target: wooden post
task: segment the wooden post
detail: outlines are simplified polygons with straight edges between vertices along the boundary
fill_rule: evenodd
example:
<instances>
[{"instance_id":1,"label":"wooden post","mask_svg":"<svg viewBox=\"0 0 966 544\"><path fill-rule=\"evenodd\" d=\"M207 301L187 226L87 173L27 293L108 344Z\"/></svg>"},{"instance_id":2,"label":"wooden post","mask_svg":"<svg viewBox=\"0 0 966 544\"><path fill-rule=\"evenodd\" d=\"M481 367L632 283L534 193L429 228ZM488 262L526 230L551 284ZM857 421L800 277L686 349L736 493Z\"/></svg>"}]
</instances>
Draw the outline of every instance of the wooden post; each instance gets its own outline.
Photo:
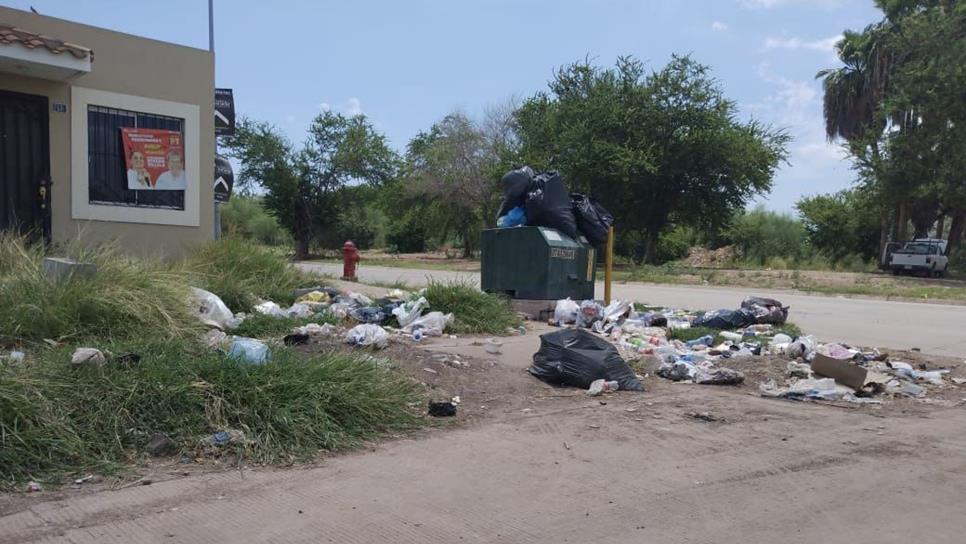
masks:
<instances>
[{"instance_id":1,"label":"wooden post","mask_svg":"<svg viewBox=\"0 0 966 544\"><path fill-rule=\"evenodd\" d=\"M613 258L614 234L614 226L609 227L606 249L605 262L605 284L604 299L605 305L609 305L611 302L611 286L612 280Z\"/></svg>"}]
</instances>

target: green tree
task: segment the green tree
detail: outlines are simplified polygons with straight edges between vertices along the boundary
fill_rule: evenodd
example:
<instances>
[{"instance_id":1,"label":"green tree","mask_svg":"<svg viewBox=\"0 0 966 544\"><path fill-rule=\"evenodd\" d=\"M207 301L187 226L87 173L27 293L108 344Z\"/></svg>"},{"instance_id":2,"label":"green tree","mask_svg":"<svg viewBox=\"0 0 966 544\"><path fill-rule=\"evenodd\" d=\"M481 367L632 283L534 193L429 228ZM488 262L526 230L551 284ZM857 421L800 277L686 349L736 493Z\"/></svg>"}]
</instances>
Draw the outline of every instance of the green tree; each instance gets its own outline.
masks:
<instances>
[{"instance_id":1,"label":"green tree","mask_svg":"<svg viewBox=\"0 0 966 544\"><path fill-rule=\"evenodd\" d=\"M859 32L847 31L835 48L844 67L819 72L818 77L824 80L826 129L830 140L843 139L859 171L861 186L873 196L871 204L880 210L880 250L887 240L891 215L891 237L896 240L907 239L907 225L911 222L917 235L923 235L939 219L937 231L943 230L945 216L951 216L949 253L956 251L966 227L966 182L962 149L966 142L966 105L962 92L966 79L966 3L955 0L879 0L875 2L884 14L883 19Z\"/></svg>"},{"instance_id":2,"label":"green tree","mask_svg":"<svg viewBox=\"0 0 966 544\"><path fill-rule=\"evenodd\" d=\"M879 231L879 223L877 211L870 202L873 197L866 191L858 189L851 189L828 195L819 195L802 198L796 203L796 207L803 222L808 241L811 246L833 260L840 260L850 255L859 255L866 259L878 259L880 254L877 243Z\"/></svg>"},{"instance_id":3,"label":"green tree","mask_svg":"<svg viewBox=\"0 0 966 544\"><path fill-rule=\"evenodd\" d=\"M717 81L710 76L709 69L686 56L674 56L665 68L646 74L642 62L630 57L621 57L613 69L602 69L584 61L560 69L549 85L550 89L529 99L517 113L523 159L538 168L557 167L571 187L588 193L598 199L615 215L615 222L624 233L640 233L641 249L635 253L648 263L658 260L657 244L661 233L674 225L692 226L707 231L719 231L738 209L742 209L751 198L770 190L775 169L786 157L787 135L755 122L738 122L735 103L725 98Z\"/></svg>"},{"instance_id":4,"label":"green tree","mask_svg":"<svg viewBox=\"0 0 966 544\"><path fill-rule=\"evenodd\" d=\"M516 148L510 123L513 111L511 107L496 107L488 109L482 121L478 122L459 112L453 112L435 124L426 132L421 132L409 143L403 177L403 182L410 197L425 202L437 203L438 207L421 206L421 211L433 214L433 228L443 233L454 232L462 241L463 257L469 257L478 246L480 229L494 224L499 200L499 179L511 165L511 157ZM405 229L398 234L413 234L413 230L419 223L411 216L405 219Z\"/></svg>"},{"instance_id":5,"label":"green tree","mask_svg":"<svg viewBox=\"0 0 966 544\"><path fill-rule=\"evenodd\" d=\"M241 161L242 167L238 177L242 188L263 188L265 206L293 236L296 258L307 258L312 242L319 241L320 235L336 230L343 216L347 196L344 190L349 184L365 183L376 186L389 182L396 173L398 158L385 142L385 137L377 132L363 115L349 117L328 110L317 116L310 125L307 143L298 151L271 125L244 119L239 122L234 135L225 140L231 156Z\"/></svg>"}]
</instances>

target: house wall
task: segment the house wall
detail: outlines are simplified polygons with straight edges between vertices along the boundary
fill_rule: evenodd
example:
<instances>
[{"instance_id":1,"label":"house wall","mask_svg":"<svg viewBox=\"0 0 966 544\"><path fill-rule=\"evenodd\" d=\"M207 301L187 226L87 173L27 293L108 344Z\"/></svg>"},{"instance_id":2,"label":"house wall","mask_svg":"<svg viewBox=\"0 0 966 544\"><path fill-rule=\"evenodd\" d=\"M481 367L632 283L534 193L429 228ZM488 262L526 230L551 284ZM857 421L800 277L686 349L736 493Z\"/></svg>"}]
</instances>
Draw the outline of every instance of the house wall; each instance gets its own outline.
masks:
<instances>
[{"instance_id":1,"label":"house wall","mask_svg":"<svg viewBox=\"0 0 966 544\"><path fill-rule=\"evenodd\" d=\"M191 246L213 237L214 122L213 117L214 98L213 55L207 51L134 36L0 6L0 22L93 49L92 71L66 82L59 82L0 73L0 89L17 92L46 96L49 102L68 105L66 114L50 110L51 213L53 238L58 241L77 237L96 242L116 239L127 249L149 254L178 255ZM185 117L186 170L192 183L186 194L184 211L88 205L87 198L86 144L86 105L88 101L104 106L162 114ZM20 43L0 47L23 47Z\"/></svg>"}]
</instances>

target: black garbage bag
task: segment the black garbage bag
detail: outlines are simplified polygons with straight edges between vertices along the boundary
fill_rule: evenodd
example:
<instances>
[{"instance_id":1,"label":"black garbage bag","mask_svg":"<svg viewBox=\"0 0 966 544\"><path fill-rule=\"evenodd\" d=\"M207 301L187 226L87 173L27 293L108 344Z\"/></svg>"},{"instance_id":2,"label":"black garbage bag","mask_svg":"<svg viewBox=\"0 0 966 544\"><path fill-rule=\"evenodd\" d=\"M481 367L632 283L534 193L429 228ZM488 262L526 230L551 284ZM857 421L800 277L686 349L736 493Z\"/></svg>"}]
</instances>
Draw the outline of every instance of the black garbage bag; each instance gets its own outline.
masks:
<instances>
[{"instance_id":1,"label":"black garbage bag","mask_svg":"<svg viewBox=\"0 0 966 544\"><path fill-rule=\"evenodd\" d=\"M375 306L371 306L367 307L359 307L351 309L348 313L351 318L361 323L370 324L383 324L387 319L387 315L382 308Z\"/></svg>"},{"instance_id":2,"label":"black garbage bag","mask_svg":"<svg viewBox=\"0 0 966 544\"><path fill-rule=\"evenodd\" d=\"M614 220L613 216L594 199L578 193L570 194L578 231L583 234L592 245L598 246L606 242L609 229L613 224Z\"/></svg>"},{"instance_id":3,"label":"black garbage bag","mask_svg":"<svg viewBox=\"0 0 966 544\"><path fill-rule=\"evenodd\" d=\"M541 347L533 357L533 365L528 369L531 374L541 380L554 385L569 385L586 389L597 379L616 380L621 390L644 391L644 385L640 382L612 344L589 332L579 329L562 329L557 331L541 335Z\"/></svg>"},{"instance_id":4,"label":"black garbage bag","mask_svg":"<svg viewBox=\"0 0 966 544\"><path fill-rule=\"evenodd\" d=\"M505 215L512 209L516 207L524 207L527 195L533 188L535 173L528 165L523 167L509 171L500 179L504 197L497 215L497 219Z\"/></svg>"},{"instance_id":5,"label":"black garbage bag","mask_svg":"<svg viewBox=\"0 0 966 544\"><path fill-rule=\"evenodd\" d=\"M773 324L780 325L785 323L788 315L789 307L783 306L781 302L773 299L762 297L748 297L742 301L741 308L751 311L755 315L756 323L765 324Z\"/></svg>"},{"instance_id":6,"label":"black garbage bag","mask_svg":"<svg viewBox=\"0 0 966 544\"><path fill-rule=\"evenodd\" d=\"M706 327L718 329L733 329L742 328L752 324L756 323L756 316L752 311L745 309L732 310L724 309L708 312L694 320L693 326L698 327Z\"/></svg>"},{"instance_id":7,"label":"black garbage bag","mask_svg":"<svg viewBox=\"0 0 966 544\"><path fill-rule=\"evenodd\" d=\"M526 207L527 225L555 228L571 238L576 238L578 233L570 196L565 187L561 178L557 172L539 173L534 179L534 188L527 194Z\"/></svg>"}]
</instances>

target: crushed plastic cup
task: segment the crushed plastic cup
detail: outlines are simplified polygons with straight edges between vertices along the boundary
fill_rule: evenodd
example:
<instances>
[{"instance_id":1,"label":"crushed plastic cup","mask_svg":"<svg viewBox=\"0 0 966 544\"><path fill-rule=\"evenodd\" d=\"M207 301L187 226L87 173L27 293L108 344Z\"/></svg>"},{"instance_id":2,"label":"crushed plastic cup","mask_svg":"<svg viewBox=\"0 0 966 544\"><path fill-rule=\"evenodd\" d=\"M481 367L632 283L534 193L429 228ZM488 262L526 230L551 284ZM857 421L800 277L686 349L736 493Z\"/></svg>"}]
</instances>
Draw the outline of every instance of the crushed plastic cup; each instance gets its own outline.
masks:
<instances>
[{"instance_id":1,"label":"crushed plastic cup","mask_svg":"<svg viewBox=\"0 0 966 544\"><path fill-rule=\"evenodd\" d=\"M502 350L502 343L492 338L490 338L485 342L484 347L486 352L490 354L495 355L500 354Z\"/></svg>"}]
</instances>

